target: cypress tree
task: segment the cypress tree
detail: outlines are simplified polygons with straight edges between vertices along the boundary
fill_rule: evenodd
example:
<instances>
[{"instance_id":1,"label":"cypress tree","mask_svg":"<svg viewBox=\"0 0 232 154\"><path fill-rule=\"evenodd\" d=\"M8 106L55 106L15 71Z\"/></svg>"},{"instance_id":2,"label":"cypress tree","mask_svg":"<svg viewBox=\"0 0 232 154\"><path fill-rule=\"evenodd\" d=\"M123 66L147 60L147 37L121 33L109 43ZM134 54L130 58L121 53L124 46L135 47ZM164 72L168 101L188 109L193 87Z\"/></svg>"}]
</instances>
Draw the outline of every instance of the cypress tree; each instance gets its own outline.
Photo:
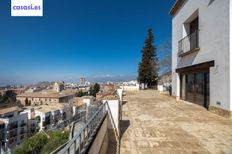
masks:
<instances>
[{"instance_id":1,"label":"cypress tree","mask_svg":"<svg viewBox=\"0 0 232 154\"><path fill-rule=\"evenodd\" d=\"M151 28L149 28L148 31L148 35L146 39L145 38L144 46L141 51L142 53L142 58L138 68L138 81L139 83L143 83L145 84L150 88L157 85L158 77L158 60L156 51L156 47L153 45L154 39L153 33Z\"/></svg>"}]
</instances>

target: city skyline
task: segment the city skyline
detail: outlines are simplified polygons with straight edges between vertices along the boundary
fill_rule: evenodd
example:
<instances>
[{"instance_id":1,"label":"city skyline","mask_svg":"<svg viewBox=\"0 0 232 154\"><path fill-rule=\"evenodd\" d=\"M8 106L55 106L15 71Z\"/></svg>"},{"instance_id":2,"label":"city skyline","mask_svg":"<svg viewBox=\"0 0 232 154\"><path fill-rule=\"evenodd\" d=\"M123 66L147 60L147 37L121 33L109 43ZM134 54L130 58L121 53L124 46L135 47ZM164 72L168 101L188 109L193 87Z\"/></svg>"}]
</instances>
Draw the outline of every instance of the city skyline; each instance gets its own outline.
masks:
<instances>
[{"instance_id":1,"label":"city skyline","mask_svg":"<svg viewBox=\"0 0 232 154\"><path fill-rule=\"evenodd\" d=\"M154 43L158 49L158 56L160 60L165 56L166 52L161 52L167 42L171 43L171 18L167 12L175 0L156 2L150 0L143 2L138 0L134 1L108 1L104 0L96 2L92 0L87 2L81 1L72 1L69 3L63 3L59 1L50 0L52 1L44 1L44 17L10 17L10 1L1 1L0 6L4 6L0 11L0 19L4 21L1 25L0 34L1 45L0 48L1 57L0 68L1 72L0 79L0 85L13 84L26 84L35 83L39 81L48 81L61 80L75 82L79 81L79 78L83 76L89 78L93 81L108 80L125 80L136 79L137 75L137 67L141 57L141 50L149 27L153 28L155 39Z\"/></svg>"}]
</instances>

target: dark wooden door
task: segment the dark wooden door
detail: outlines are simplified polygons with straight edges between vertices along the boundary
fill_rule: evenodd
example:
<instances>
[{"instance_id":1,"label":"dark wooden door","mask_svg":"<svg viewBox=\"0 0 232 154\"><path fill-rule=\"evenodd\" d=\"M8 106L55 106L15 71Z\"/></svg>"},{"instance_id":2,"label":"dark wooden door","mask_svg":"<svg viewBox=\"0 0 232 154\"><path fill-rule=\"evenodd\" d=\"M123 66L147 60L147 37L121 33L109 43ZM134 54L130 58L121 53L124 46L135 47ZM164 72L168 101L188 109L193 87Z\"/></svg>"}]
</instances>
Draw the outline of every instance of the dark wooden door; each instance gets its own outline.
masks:
<instances>
[{"instance_id":1,"label":"dark wooden door","mask_svg":"<svg viewBox=\"0 0 232 154\"><path fill-rule=\"evenodd\" d=\"M201 72L197 72L186 74L185 73L186 78L185 79L185 87L186 85L185 91L182 90L183 86L181 83L181 99L183 99L183 93L185 93L185 97L186 96L184 100L203 106L207 108L208 108L209 104L210 92L209 75L209 71L199 71ZM183 81L183 77L181 75L181 82Z\"/></svg>"}]
</instances>

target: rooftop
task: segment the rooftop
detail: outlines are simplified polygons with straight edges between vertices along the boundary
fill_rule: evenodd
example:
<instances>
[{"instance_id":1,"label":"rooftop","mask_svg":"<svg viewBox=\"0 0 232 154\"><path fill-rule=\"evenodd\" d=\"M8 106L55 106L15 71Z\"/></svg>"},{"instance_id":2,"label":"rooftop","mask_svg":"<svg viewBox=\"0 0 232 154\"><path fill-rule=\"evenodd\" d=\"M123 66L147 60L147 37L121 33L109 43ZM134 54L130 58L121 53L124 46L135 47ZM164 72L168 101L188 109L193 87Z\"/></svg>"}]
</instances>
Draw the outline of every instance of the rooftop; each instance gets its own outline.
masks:
<instances>
[{"instance_id":1,"label":"rooftop","mask_svg":"<svg viewBox=\"0 0 232 154\"><path fill-rule=\"evenodd\" d=\"M84 105L86 103L83 102L83 98L81 97L75 97L74 102L74 104L73 105L77 107Z\"/></svg>"},{"instance_id":2,"label":"rooftop","mask_svg":"<svg viewBox=\"0 0 232 154\"><path fill-rule=\"evenodd\" d=\"M116 89L114 88L110 88L112 89L107 89L107 91L105 91L97 93L96 98L99 100L107 99L110 100L119 99L118 95L115 95Z\"/></svg>"},{"instance_id":3,"label":"rooftop","mask_svg":"<svg viewBox=\"0 0 232 154\"><path fill-rule=\"evenodd\" d=\"M145 91L140 91L128 92L124 99L128 102L123 103L122 111L121 130L121 147L120 153L144 153L148 154L157 153L205 153L203 154L212 153L232 153L232 120L219 116L208 111L204 108L198 105L182 101L178 101L172 97L161 94L156 91L147 90Z\"/></svg>"},{"instance_id":4,"label":"rooftop","mask_svg":"<svg viewBox=\"0 0 232 154\"><path fill-rule=\"evenodd\" d=\"M109 95L105 95L99 99L103 100L118 100L119 99L118 95L108 94Z\"/></svg>"},{"instance_id":5,"label":"rooftop","mask_svg":"<svg viewBox=\"0 0 232 154\"><path fill-rule=\"evenodd\" d=\"M17 97L21 97L34 98L60 98L70 96L75 94L75 92L70 90L66 90L59 92L55 92L50 90L50 91L35 92L29 93L25 93L17 95Z\"/></svg>"},{"instance_id":6,"label":"rooftop","mask_svg":"<svg viewBox=\"0 0 232 154\"><path fill-rule=\"evenodd\" d=\"M83 96L80 98L85 99L95 99L95 97L93 96Z\"/></svg>"},{"instance_id":7,"label":"rooftop","mask_svg":"<svg viewBox=\"0 0 232 154\"><path fill-rule=\"evenodd\" d=\"M176 0L176 1L170 10L169 14L173 16L176 14L179 9L184 3L186 0Z\"/></svg>"},{"instance_id":8,"label":"rooftop","mask_svg":"<svg viewBox=\"0 0 232 154\"><path fill-rule=\"evenodd\" d=\"M0 108L0 114L3 114L11 112L18 111L19 110L18 107L14 106L15 107L8 107Z\"/></svg>"},{"instance_id":9,"label":"rooftop","mask_svg":"<svg viewBox=\"0 0 232 154\"><path fill-rule=\"evenodd\" d=\"M70 105L63 103L51 103L47 105L43 105L32 107L34 106L27 107L27 109L31 109L34 108L34 109L43 113L51 112L54 111L66 108L66 107Z\"/></svg>"}]
</instances>

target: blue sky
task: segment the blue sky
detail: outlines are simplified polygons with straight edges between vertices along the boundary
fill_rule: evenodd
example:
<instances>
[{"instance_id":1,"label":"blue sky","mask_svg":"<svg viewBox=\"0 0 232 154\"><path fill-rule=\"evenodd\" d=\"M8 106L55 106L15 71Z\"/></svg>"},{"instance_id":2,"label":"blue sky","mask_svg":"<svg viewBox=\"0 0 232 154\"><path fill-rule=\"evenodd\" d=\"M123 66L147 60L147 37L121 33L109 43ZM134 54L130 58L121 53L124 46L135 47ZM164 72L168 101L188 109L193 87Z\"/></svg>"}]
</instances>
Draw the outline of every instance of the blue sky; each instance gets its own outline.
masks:
<instances>
[{"instance_id":1,"label":"blue sky","mask_svg":"<svg viewBox=\"0 0 232 154\"><path fill-rule=\"evenodd\" d=\"M137 74L137 67L141 57L141 49L149 27L152 27L155 35L155 44L160 50L157 51L160 59L167 53L161 51L162 46L171 40L171 18L168 13L171 6L175 0L164 0L160 1L154 0L65 0L44 0L44 17L11 17L10 12L10 0L0 0L0 80L0 84L20 84L31 83L39 81L63 80L72 82L79 81L79 76L84 76L92 80L100 80L106 77L125 79L136 78Z\"/></svg>"}]
</instances>

